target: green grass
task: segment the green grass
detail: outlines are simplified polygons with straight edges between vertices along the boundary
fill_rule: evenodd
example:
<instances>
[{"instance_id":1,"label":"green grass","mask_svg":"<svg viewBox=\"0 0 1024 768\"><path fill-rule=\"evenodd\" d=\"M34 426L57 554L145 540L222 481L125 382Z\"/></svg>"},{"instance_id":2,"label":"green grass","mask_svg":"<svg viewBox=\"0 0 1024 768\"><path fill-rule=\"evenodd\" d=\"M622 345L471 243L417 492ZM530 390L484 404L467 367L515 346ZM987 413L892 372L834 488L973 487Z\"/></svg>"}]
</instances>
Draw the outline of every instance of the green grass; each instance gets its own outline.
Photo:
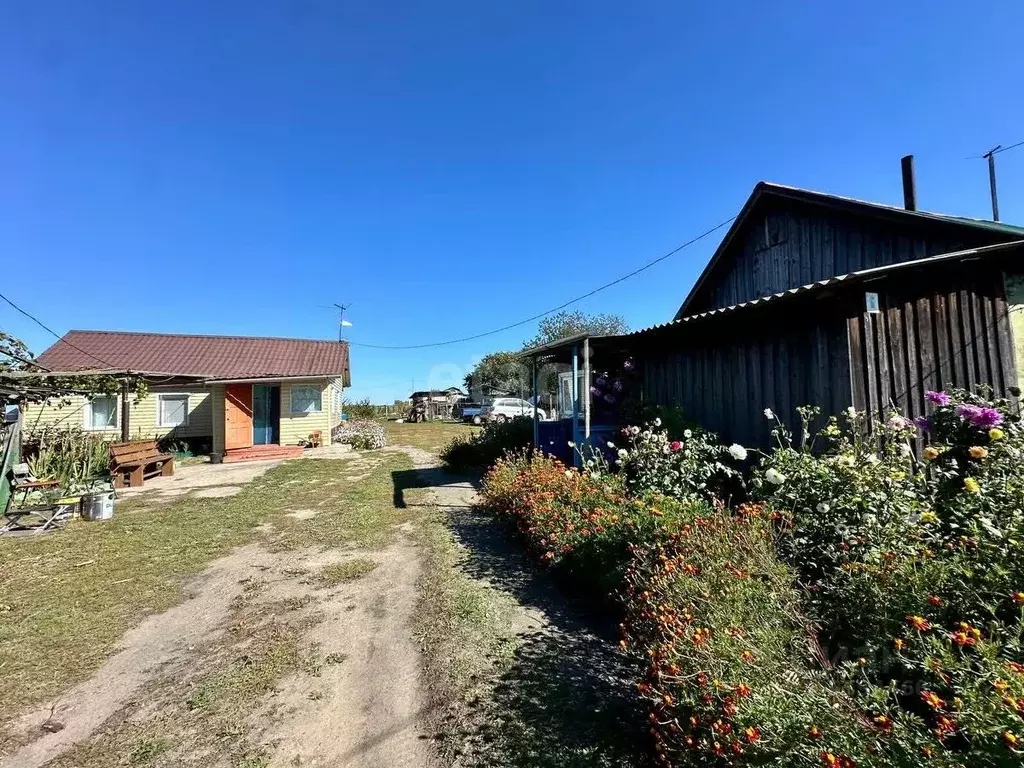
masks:
<instances>
[{"instance_id":1,"label":"green grass","mask_svg":"<svg viewBox=\"0 0 1024 768\"><path fill-rule=\"evenodd\" d=\"M316 574L316 579L321 585L331 586L357 579L375 569L378 565L374 560L364 557L360 557L324 567Z\"/></svg>"},{"instance_id":2,"label":"green grass","mask_svg":"<svg viewBox=\"0 0 1024 768\"><path fill-rule=\"evenodd\" d=\"M391 471L408 469L411 463L402 454L384 453L367 477L355 483L345 480L346 461L302 460L279 465L232 497L196 499L186 496L158 509L145 510L146 495L118 503L115 519L104 524L74 521L66 530L33 539L0 539L0 604L0 647L26 651L6 654L0 666L0 700L9 714L52 697L89 676L115 648L118 638L148 615L166 610L182 600L182 588L188 577L237 546L267 535L255 529L265 522L275 525L268 546L285 548L358 546L381 547L391 540L394 525L409 520L414 511L393 506ZM303 521L287 515L289 509L317 508L319 515ZM261 589L257 582L245 585L246 593Z\"/></svg>"},{"instance_id":3,"label":"green grass","mask_svg":"<svg viewBox=\"0 0 1024 768\"><path fill-rule=\"evenodd\" d=\"M421 423L407 423L387 422L386 427L389 443L393 445L409 445L433 453L437 453L454 437L474 434L480 429L467 423L434 421Z\"/></svg>"}]
</instances>

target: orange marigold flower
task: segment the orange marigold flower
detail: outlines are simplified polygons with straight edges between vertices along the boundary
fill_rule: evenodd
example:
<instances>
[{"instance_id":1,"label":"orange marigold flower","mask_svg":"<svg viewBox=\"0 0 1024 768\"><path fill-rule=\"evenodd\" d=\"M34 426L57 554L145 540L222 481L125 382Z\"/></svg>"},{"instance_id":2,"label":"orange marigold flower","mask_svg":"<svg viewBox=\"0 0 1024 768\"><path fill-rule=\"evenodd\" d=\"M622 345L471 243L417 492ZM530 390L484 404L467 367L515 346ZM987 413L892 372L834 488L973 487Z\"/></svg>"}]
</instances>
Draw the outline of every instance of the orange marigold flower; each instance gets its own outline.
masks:
<instances>
[{"instance_id":1,"label":"orange marigold flower","mask_svg":"<svg viewBox=\"0 0 1024 768\"><path fill-rule=\"evenodd\" d=\"M960 646L973 646L976 642L975 638L963 630L953 632L952 638L955 643Z\"/></svg>"},{"instance_id":2,"label":"orange marigold flower","mask_svg":"<svg viewBox=\"0 0 1024 768\"><path fill-rule=\"evenodd\" d=\"M822 738L823 734L821 730L816 726L812 725L808 730L808 734L811 738L818 739Z\"/></svg>"},{"instance_id":3,"label":"orange marigold flower","mask_svg":"<svg viewBox=\"0 0 1024 768\"><path fill-rule=\"evenodd\" d=\"M895 638L893 642L896 651L902 651L906 646L906 641L901 638Z\"/></svg>"},{"instance_id":4,"label":"orange marigold flower","mask_svg":"<svg viewBox=\"0 0 1024 768\"><path fill-rule=\"evenodd\" d=\"M831 752L823 751L820 756L822 763L830 768L839 768L840 764L839 758Z\"/></svg>"},{"instance_id":5,"label":"orange marigold flower","mask_svg":"<svg viewBox=\"0 0 1024 768\"><path fill-rule=\"evenodd\" d=\"M930 623L922 617L914 615L906 616L907 623L915 629L919 631L925 631L931 627Z\"/></svg>"},{"instance_id":6,"label":"orange marigold flower","mask_svg":"<svg viewBox=\"0 0 1024 768\"><path fill-rule=\"evenodd\" d=\"M751 692L750 686L744 683L740 683L736 688L736 692L738 696L743 697L749 696Z\"/></svg>"},{"instance_id":7,"label":"orange marigold flower","mask_svg":"<svg viewBox=\"0 0 1024 768\"><path fill-rule=\"evenodd\" d=\"M1001 679L996 679L992 684L995 689L1001 693L1003 693L1007 689L1009 684L1005 681Z\"/></svg>"},{"instance_id":8,"label":"orange marigold flower","mask_svg":"<svg viewBox=\"0 0 1024 768\"><path fill-rule=\"evenodd\" d=\"M933 606L937 607L941 606L943 602L941 598L935 595L930 595L927 599L928 603Z\"/></svg>"},{"instance_id":9,"label":"orange marigold flower","mask_svg":"<svg viewBox=\"0 0 1024 768\"><path fill-rule=\"evenodd\" d=\"M1024 664L1017 662L1009 661L1005 664L1010 670L1016 674L1024 674Z\"/></svg>"},{"instance_id":10,"label":"orange marigold flower","mask_svg":"<svg viewBox=\"0 0 1024 768\"><path fill-rule=\"evenodd\" d=\"M1006 731L1002 733L1002 738L1005 745L1012 750L1016 751L1020 749L1022 745L1021 737L1019 737L1011 731Z\"/></svg>"},{"instance_id":11,"label":"orange marigold flower","mask_svg":"<svg viewBox=\"0 0 1024 768\"><path fill-rule=\"evenodd\" d=\"M1012 594L1012 598L1015 604L1020 605L1024 605L1024 591L1017 591Z\"/></svg>"},{"instance_id":12,"label":"orange marigold flower","mask_svg":"<svg viewBox=\"0 0 1024 768\"><path fill-rule=\"evenodd\" d=\"M979 460L983 459L988 456L988 451L985 447L979 446L973 446L969 448L969 453L972 458Z\"/></svg>"},{"instance_id":13,"label":"orange marigold flower","mask_svg":"<svg viewBox=\"0 0 1024 768\"><path fill-rule=\"evenodd\" d=\"M742 655L742 660L749 663L753 661L754 657L753 652L749 650L745 650Z\"/></svg>"},{"instance_id":14,"label":"orange marigold flower","mask_svg":"<svg viewBox=\"0 0 1024 768\"><path fill-rule=\"evenodd\" d=\"M759 729L755 727L747 727L744 731L744 735L746 739L749 743L754 743L759 740L761 735Z\"/></svg>"},{"instance_id":15,"label":"orange marigold flower","mask_svg":"<svg viewBox=\"0 0 1024 768\"><path fill-rule=\"evenodd\" d=\"M886 716L880 715L873 718L873 722L882 730L886 732L890 731L892 728L892 720Z\"/></svg>"},{"instance_id":16,"label":"orange marigold flower","mask_svg":"<svg viewBox=\"0 0 1024 768\"><path fill-rule=\"evenodd\" d=\"M925 690L921 694L921 699L928 705L936 710L941 709L945 706L945 701L933 692Z\"/></svg>"}]
</instances>

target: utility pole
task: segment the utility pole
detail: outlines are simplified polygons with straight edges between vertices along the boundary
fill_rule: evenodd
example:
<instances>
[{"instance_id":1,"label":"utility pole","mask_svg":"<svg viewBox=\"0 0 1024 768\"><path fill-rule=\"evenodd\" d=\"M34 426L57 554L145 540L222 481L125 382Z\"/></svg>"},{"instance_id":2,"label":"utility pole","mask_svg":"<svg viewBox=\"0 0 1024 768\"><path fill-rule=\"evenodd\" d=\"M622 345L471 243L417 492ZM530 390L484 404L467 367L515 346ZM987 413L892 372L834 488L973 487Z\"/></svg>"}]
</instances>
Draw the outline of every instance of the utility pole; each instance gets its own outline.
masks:
<instances>
[{"instance_id":1,"label":"utility pole","mask_svg":"<svg viewBox=\"0 0 1024 768\"><path fill-rule=\"evenodd\" d=\"M1000 220L999 215L997 195L996 173L994 155L1002 148L1001 144L997 146L981 156L988 161L990 188L993 220L998 222Z\"/></svg>"}]
</instances>

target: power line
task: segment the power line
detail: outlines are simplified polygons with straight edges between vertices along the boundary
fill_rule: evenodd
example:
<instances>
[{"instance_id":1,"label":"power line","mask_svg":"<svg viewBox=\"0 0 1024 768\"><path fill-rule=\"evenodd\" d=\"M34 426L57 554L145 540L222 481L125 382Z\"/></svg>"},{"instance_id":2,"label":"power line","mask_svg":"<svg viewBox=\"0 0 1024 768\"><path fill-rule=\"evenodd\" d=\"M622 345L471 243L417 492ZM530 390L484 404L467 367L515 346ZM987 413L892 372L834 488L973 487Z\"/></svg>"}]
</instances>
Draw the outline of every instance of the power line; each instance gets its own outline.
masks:
<instances>
[{"instance_id":1,"label":"power line","mask_svg":"<svg viewBox=\"0 0 1024 768\"><path fill-rule=\"evenodd\" d=\"M1013 149L1017 147L1024 146L1024 141L1021 141L1006 147L999 147L993 150L991 154L997 154Z\"/></svg>"},{"instance_id":2,"label":"power line","mask_svg":"<svg viewBox=\"0 0 1024 768\"><path fill-rule=\"evenodd\" d=\"M735 220L737 216L732 216L659 257L620 277L589 292L571 299L558 306L527 318L495 329L465 337L444 341L412 345L381 345L353 342L348 343L353 346L377 349L402 350L430 348L452 345L482 338L506 331L536 321L625 281L641 273L710 235Z\"/></svg>"},{"instance_id":3,"label":"power line","mask_svg":"<svg viewBox=\"0 0 1024 768\"><path fill-rule=\"evenodd\" d=\"M115 371L118 367L97 357L91 353L79 347L68 341L50 328L37 318L16 304L2 293L0 293L0 298L21 314L31 320L56 338L76 350L101 363L108 368Z\"/></svg>"}]
</instances>

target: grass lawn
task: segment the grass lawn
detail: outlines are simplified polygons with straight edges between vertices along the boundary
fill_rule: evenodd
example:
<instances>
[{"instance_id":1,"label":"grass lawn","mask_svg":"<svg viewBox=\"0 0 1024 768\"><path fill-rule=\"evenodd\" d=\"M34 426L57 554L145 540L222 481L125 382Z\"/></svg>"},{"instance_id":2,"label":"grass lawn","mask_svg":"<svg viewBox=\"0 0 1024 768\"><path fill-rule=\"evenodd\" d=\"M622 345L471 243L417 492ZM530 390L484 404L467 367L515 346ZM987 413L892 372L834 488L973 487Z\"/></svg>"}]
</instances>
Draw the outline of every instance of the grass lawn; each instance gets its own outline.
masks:
<instances>
[{"instance_id":1,"label":"grass lawn","mask_svg":"<svg viewBox=\"0 0 1024 768\"><path fill-rule=\"evenodd\" d=\"M356 483L344 479L346 461L306 460L283 463L229 498L183 498L159 509L146 509L146 495L118 502L116 517L108 523L73 522L66 530L36 538L0 538L0 647L6 649L0 664L0 698L8 715L55 696L90 675L114 649L120 636L148 615L162 611L181 601L185 580L236 546L264 537L273 548L360 546L374 548L390 542L393 526L409 520L417 510L394 507L391 472L410 468L409 458L397 453L376 454L377 465ZM288 511L315 507L319 514L307 520L287 515ZM326 581L357 577L360 564L350 573L323 574ZM256 526L273 522L273 538Z\"/></svg>"},{"instance_id":2,"label":"grass lawn","mask_svg":"<svg viewBox=\"0 0 1024 768\"><path fill-rule=\"evenodd\" d=\"M408 423L387 422L386 426L389 443L392 444L413 446L437 454L452 438L474 434L480 429L470 424L455 422L432 421L434 422Z\"/></svg>"}]
</instances>

